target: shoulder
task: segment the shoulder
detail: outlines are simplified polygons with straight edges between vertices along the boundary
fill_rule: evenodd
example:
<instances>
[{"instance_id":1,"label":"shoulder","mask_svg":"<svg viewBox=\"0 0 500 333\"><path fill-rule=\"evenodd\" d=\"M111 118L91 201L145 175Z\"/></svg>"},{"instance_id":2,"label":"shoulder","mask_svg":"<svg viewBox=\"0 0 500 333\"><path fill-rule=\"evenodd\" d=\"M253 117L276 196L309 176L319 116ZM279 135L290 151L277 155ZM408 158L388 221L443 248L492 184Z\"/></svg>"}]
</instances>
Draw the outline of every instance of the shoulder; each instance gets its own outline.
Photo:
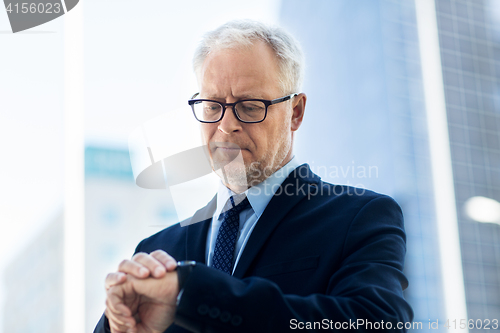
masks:
<instances>
[{"instance_id":1,"label":"shoulder","mask_svg":"<svg viewBox=\"0 0 500 333\"><path fill-rule=\"evenodd\" d=\"M311 205L331 205L350 210L358 211L367 205L370 207L377 206L383 206L401 212L401 208L392 197L363 188L344 185L332 184L324 181L310 169L309 165L303 164L294 170L283 185L283 194L288 195L305 194L305 200L310 202Z\"/></svg>"},{"instance_id":2,"label":"shoulder","mask_svg":"<svg viewBox=\"0 0 500 333\"><path fill-rule=\"evenodd\" d=\"M395 200L391 196L363 188L344 185L336 185L321 181L318 185L318 192L324 196L326 200L332 201L337 200L342 204L359 208L361 208L367 205L388 205L400 211L401 209Z\"/></svg>"}]
</instances>

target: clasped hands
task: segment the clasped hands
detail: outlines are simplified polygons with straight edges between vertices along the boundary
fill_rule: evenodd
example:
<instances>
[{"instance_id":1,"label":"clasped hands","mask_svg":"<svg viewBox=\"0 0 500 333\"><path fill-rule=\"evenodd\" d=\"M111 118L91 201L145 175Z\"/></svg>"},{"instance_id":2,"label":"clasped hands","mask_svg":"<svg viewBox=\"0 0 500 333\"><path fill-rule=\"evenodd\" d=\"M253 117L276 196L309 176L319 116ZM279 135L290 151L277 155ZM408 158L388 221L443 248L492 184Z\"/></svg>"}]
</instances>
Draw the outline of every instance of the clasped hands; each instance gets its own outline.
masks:
<instances>
[{"instance_id":1,"label":"clasped hands","mask_svg":"<svg viewBox=\"0 0 500 333\"><path fill-rule=\"evenodd\" d=\"M150 254L142 253L135 254L131 260L123 260L118 267L118 272L108 274L105 281L106 295L106 307L105 314L109 321L110 328L112 333L163 333L173 322L176 309L176 302L179 291L177 274L175 270L177 265L176 260L162 250L157 250Z\"/></svg>"}]
</instances>

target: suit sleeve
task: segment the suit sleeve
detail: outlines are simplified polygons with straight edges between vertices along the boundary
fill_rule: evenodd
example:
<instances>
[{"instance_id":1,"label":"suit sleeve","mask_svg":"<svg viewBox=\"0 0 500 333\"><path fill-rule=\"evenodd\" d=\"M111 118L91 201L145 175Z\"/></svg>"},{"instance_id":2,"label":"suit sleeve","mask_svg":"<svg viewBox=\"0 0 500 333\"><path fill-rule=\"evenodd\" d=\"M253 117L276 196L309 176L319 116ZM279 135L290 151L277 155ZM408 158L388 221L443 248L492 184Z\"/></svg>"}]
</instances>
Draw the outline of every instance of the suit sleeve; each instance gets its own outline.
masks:
<instances>
[{"instance_id":1,"label":"suit sleeve","mask_svg":"<svg viewBox=\"0 0 500 333\"><path fill-rule=\"evenodd\" d=\"M396 202L388 196L382 196L371 200L362 207L351 221L343 249L341 267L331 275L326 294L314 294L306 296L283 294L275 283L260 277L253 277L238 279L219 271L201 264L197 265L186 280L174 323L193 332L283 332L303 328L309 331L322 331L335 328L352 329L365 332L391 328L396 331L406 331L399 323L411 322L413 315L411 308L403 297L403 291L407 286L407 281L403 273L404 256L406 251L402 212Z\"/></svg>"},{"instance_id":2,"label":"suit sleeve","mask_svg":"<svg viewBox=\"0 0 500 333\"><path fill-rule=\"evenodd\" d=\"M110 329L109 324L107 317L103 314L100 319L95 328L93 332L96 333L110 333Z\"/></svg>"}]
</instances>

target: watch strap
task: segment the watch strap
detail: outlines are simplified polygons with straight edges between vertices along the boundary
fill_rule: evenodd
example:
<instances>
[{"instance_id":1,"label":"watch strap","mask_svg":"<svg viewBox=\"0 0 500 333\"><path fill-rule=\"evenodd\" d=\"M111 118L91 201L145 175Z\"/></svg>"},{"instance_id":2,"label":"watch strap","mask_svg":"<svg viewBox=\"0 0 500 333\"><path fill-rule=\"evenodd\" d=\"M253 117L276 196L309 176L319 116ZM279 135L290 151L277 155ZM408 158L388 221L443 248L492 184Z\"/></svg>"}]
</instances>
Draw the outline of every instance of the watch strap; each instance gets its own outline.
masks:
<instances>
[{"instance_id":1,"label":"watch strap","mask_svg":"<svg viewBox=\"0 0 500 333\"><path fill-rule=\"evenodd\" d=\"M197 262L188 260L189 261L179 261L177 264L176 270L178 275L178 279L179 291L183 290L184 285L189 275L193 269Z\"/></svg>"}]
</instances>

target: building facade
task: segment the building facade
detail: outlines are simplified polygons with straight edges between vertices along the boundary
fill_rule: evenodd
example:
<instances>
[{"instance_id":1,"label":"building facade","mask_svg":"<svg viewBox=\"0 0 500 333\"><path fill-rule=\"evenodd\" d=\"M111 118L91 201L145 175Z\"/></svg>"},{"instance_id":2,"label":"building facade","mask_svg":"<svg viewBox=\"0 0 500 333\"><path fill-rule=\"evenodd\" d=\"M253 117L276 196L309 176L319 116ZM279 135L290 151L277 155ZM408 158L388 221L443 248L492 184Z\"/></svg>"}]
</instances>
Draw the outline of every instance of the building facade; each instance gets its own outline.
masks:
<instances>
[{"instance_id":1,"label":"building facade","mask_svg":"<svg viewBox=\"0 0 500 333\"><path fill-rule=\"evenodd\" d=\"M403 208L407 235L406 273L410 283L405 295L415 311L415 321L424 323L423 330L429 330L426 322L439 320L441 330L446 322L446 314L439 249L428 134L415 2L403 0L315 1L316 7L301 6L301 1L292 1L282 8L281 21L300 41L304 49L308 65L304 90L309 97L302 136L298 134L298 155L310 163L327 181L365 187L393 196ZM499 224L475 222L464 213L464 203L471 197L482 196L500 201L500 2L492 0L435 0L436 11L453 175L468 319L484 321L500 318L500 228ZM379 172L369 175L352 171L376 166ZM344 172L326 172L343 168Z\"/></svg>"},{"instance_id":2,"label":"building facade","mask_svg":"<svg viewBox=\"0 0 500 333\"><path fill-rule=\"evenodd\" d=\"M405 295L415 311L415 321L422 322L424 331L429 320L445 324L445 308L439 251L430 156L415 4L412 0L340 1L315 1L316 7L301 6L301 1L292 1L281 9L281 22L301 41L307 60L306 80L304 90L309 97L302 133L298 133L298 156L309 162L325 180L335 183L344 183L369 188L393 196L403 208L407 234L406 273L410 283ZM499 234L500 226L475 222L464 216L463 205L468 198L479 195L499 200L500 182L499 74L500 70L499 25L492 17L492 1L437 0L436 5L453 171L468 314L469 320L499 318L500 266ZM359 171L376 166L379 172L369 175ZM343 173L327 171L343 169Z\"/></svg>"},{"instance_id":3,"label":"building facade","mask_svg":"<svg viewBox=\"0 0 500 333\"><path fill-rule=\"evenodd\" d=\"M491 223L478 223L467 216L464 209L465 202L471 197L482 196L500 201L500 22L498 1L480 0L471 1L461 0L436 0L436 6L443 77L453 173L466 297L468 318L482 321L500 318L500 225ZM475 327L470 332L483 331Z\"/></svg>"}]
</instances>

